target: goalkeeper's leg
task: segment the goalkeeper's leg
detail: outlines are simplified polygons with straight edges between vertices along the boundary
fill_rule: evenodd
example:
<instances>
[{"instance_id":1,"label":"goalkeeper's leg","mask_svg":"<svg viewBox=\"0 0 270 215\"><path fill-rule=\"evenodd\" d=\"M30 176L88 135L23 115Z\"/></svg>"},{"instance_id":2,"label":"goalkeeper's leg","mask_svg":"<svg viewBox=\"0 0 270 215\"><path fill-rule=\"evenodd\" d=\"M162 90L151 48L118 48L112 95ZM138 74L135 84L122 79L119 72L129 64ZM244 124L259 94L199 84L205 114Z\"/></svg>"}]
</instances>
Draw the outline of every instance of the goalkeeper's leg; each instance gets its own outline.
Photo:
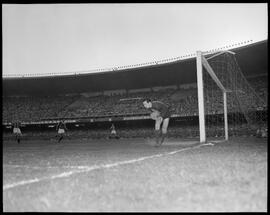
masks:
<instances>
[{"instance_id":1,"label":"goalkeeper's leg","mask_svg":"<svg viewBox=\"0 0 270 215\"><path fill-rule=\"evenodd\" d=\"M167 118L163 120L162 131L161 140L159 144L161 145L164 141L165 138L167 134L167 130L169 123L169 118Z\"/></svg>"},{"instance_id":2,"label":"goalkeeper's leg","mask_svg":"<svg viewBox=\"0 0 270 215\"><path fill-rule=\"evenodd\" d=\"M61 133L59 140L58 138L58 143L63 139L63 135Z\"/></svg>"},{"instance_id":3,"label":"goalkeeper's leg","mask_svg":"<svg viewBox=\"0 0 270 215\"><path fill-rule=\"evenodd\" d=\"M155 136L156 146L159 146L160 144L160 126L162 122L162 118L160 116L155 122Z\"/></svg>"},{"instance_id":4,"label":"goalkeeper's leg","mask_svg":"<svg viewBox=\"0 0 270 215\"><path fill-rule=\"evenodd\" d=\"M16 134L16 140L19 145L20 142L20 138L18 134Z\"/></svg>"},{"instance_id":5,"label":"goalkeeper's leg","mask_svg":"<svg viewBox=\"0 0 270 215\"><path fill-rule=\"evenodd\" d=\"M154 146L159 146L160 132L159 128L157 131L155 128L155 139L156 145Z\"/></svg>"}]
</instances>

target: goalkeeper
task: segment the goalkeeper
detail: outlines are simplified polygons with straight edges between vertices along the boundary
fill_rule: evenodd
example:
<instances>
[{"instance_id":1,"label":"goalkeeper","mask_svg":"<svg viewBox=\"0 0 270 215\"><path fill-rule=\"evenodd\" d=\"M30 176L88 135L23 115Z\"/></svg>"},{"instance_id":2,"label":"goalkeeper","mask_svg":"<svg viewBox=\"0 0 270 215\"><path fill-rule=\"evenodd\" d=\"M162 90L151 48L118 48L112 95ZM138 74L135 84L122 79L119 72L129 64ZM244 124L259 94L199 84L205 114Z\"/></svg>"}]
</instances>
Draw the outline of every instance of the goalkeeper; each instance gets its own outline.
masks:
<instances>
[{"instance_id":1,"label":"goalkeeper","mask_svg":"<svg viewBox=\"0 0 270 215\"><path fill-rule=\"evenodd\" d=\"M156 146L161 146L164 141L165 138L167 133L167 129L169 124L169 121L171 113L170 106L167 105L160 101L152 101L149 99L144 99L143 102L144 107L149 110L151 111L150 117L154 120L155 120L155 132ZM161 123L162 125L161 133L160 131Z\"/></svg>"}]
</instances>

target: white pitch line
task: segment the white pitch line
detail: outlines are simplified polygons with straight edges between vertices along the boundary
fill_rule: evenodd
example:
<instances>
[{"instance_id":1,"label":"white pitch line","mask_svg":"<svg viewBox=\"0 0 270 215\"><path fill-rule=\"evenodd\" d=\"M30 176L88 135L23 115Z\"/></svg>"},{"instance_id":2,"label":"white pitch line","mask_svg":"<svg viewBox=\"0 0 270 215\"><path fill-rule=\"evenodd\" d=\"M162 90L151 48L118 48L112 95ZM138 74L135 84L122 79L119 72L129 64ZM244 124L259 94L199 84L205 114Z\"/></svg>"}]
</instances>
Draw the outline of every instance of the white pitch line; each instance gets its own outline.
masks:
<instances>
[{"instance_id":1,"label":"white pitch line","mask_svg":"<svg viewBox=\"0 0 270 215\"><path fill-rule=\"evenodd\" d=\"M7 190L16 187L21 186L38 182L42 181L49 180L57 178L62 178L70 176L78 173L89 172L95 170L109 168L116 167L122 165L134 163L139 162L145 160L163 156L175 154L180 152L197 148L208 144L202 144L192 147L190 147L174 151L170 152L152 155L130 160L117 162L116 163L97 165L91 166L83 168L81 169L83 170L78 170L66 172L64 172L60 174L48 177L37 178L24 181L16 182L17 183L8 184L3 186L3 190Z\"/></svg>"},{"instance_id":2,"label":"white pitch line","mask_svg":"<svg viewBox=\"0 0 270 215\"><path fill-rule=\"evenodd\" d=\"M90 167L88 166L35 166L23 165L3 164L3 166L5 166L13 168L22 168L37 169L49 169L64 168L82 169L85 169Z\"/></svg>"}]
</instances>

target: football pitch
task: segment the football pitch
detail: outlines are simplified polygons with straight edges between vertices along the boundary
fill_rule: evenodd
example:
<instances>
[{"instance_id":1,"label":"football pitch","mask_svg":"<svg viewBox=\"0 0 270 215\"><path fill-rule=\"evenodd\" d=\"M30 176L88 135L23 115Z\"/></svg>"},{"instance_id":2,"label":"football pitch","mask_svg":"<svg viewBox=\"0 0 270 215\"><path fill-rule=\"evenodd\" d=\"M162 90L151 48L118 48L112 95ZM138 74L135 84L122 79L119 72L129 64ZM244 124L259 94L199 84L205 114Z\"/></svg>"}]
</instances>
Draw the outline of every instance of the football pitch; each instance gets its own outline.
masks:
<instances>
[{"instance_id":1,"label":"football pitch","mask_svg":"<svg viewBox=\"0 0 270 215\"><path fill-rule=\"evenodd\" d=\"M47 140L31 141L22 141L20 145L13 141L3 141L3 212L54 212L157 212L165 211L178 212L267 212L267 140L253 137L244 138L234 138L227 142L217 142L213 144L202 145L195 140L169 139L159 148L153 147L153 140L149 139L91 140L69 140L65 139L59 143Z\"/></svg>"}]
</instances>

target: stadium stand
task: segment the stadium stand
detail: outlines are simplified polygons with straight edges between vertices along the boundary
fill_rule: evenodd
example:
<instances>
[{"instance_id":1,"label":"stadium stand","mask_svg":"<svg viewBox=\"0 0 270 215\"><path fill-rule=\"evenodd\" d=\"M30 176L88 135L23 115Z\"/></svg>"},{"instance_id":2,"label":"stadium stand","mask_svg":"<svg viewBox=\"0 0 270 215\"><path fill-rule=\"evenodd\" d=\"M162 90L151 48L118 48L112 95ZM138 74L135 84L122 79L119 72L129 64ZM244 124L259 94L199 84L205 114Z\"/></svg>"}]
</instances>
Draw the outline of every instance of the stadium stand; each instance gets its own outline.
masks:
<instances>
[{"instance_id":1,"label":"stadium stand","mask_svg":"<svg viewBox=\"0 0 270 215\"><path fill-rule=\"evenodd\" d=\"M179 114L181 116L187 116L196 115L198 111L197 106L197 88L192 88L188 89L164 90L159 91L131 93L124 95L114 95L110 96L104 95L93 97L86 97L82 95L72 96L57 96L35 97L3 97L3 122L12 122L16 120L25 121L38 121L43 119L60 118L96 117L100 117L124 115L128 115L147 114L147 112L143 106L140 99L129 99L132 98L150 98L153 100L159 100L171 105L175 114ZM254 77L249 79L250 83L261 97L267 102L267 79L264 77ZM218 100L214 100L209 105L213 105L220 107L220 111L222 111L222 105L218 103Z\"/></svg>"}]
</instances>

